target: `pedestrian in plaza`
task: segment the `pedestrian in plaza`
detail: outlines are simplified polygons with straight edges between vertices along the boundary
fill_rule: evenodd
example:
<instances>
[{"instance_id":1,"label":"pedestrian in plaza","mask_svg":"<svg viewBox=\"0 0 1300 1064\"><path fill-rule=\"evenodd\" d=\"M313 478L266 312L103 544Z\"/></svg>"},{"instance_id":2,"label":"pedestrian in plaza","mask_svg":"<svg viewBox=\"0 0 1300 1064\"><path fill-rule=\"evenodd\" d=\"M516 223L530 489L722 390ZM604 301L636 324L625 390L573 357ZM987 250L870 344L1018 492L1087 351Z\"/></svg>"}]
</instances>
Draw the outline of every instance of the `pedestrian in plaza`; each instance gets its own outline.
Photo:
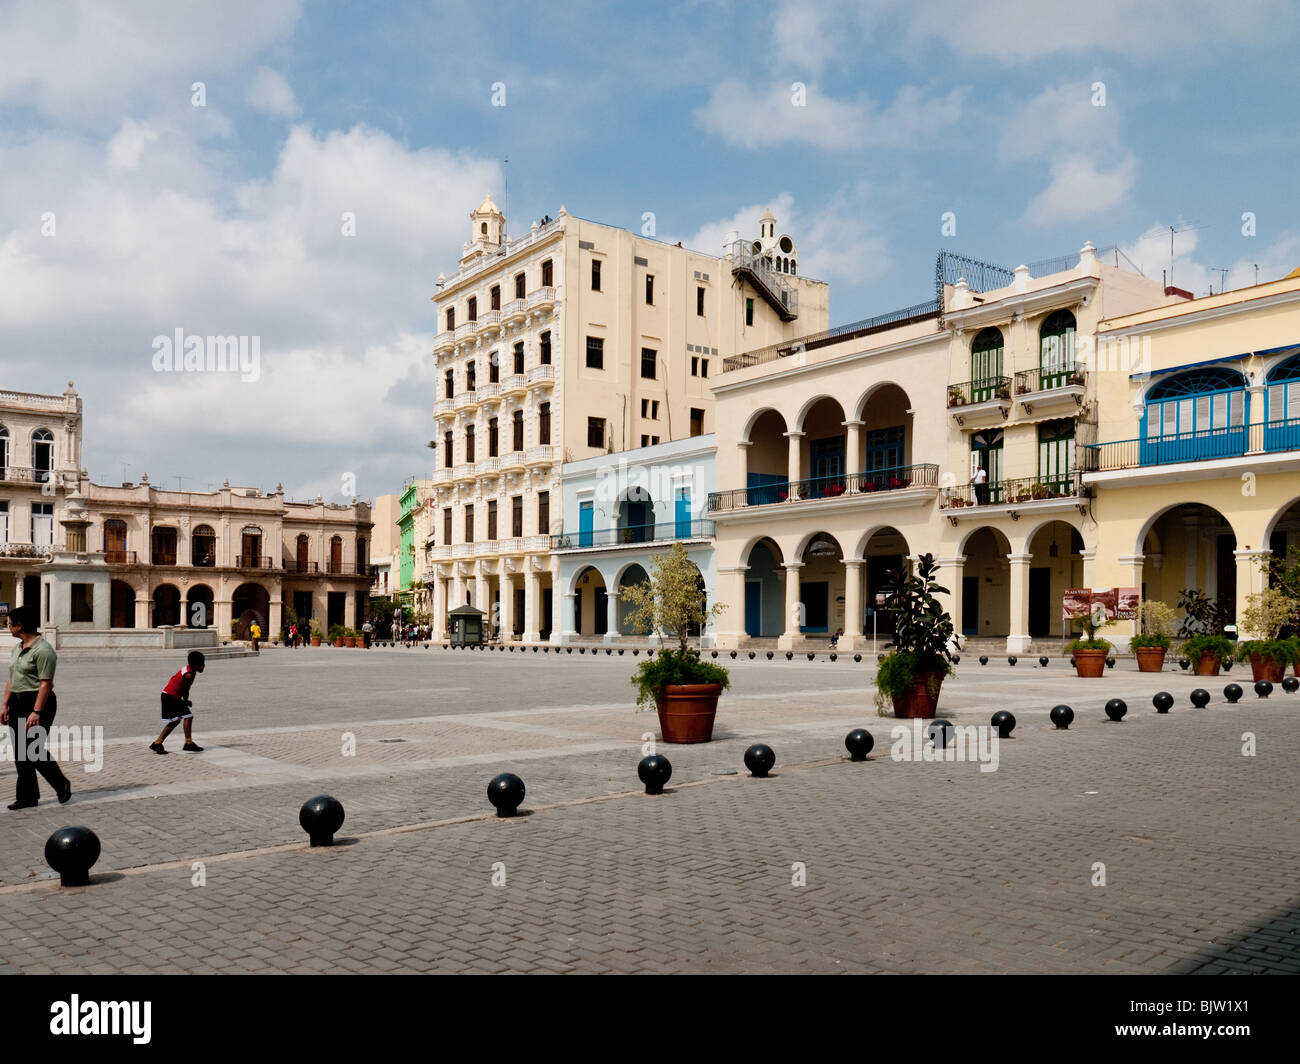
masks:
<instances>
[{"instance_id":1,"label":"pedestrian in plaza","mask_svg":"<svg viewBox=\"0 0 1300 1064\"><path fill-rule=\"evenodd\" d=\"M373 627L368 617L362 625L363 643L364 648L370 649L373 631Z\"/></svg>"},{"instance_id":2,"label":"pedestrian in plaza","mask_svg":"<svg viewBox=\"0 0 1300 1064\"><path fill-rule=\"evenodd\" d=\"M205 656L197 650L189 653L186 666L173 675L165 686L161 695L161 716L166 723L157 740L149 748L157 754L168 754L163 743L179 723L183 723L184 741L183 750L187 752L202 752L203 748L194 743L192 737L193 712L189 694L196 675L205 670Z\"/></svg>"},{"instance_id":3,"label":"pedestrian in plaza","mask_svg":"<svg viewBox=\"0 0 1300 1064\"><path fill-rule=\"evenodd\" d=\"M250 634L252 641L252 648L255 653L260 653L259 648L259 643L262 633L258 623L255 619L250 626Z\"/></svg>"},{"instance_id":4,"label":"pedestrian in plaza","mask_svg":"<svg viewBox=\"0 0 1300 1064\"><path fill-rule=\"evenodd\" d=\"M7 809L15 810L36 806L39 800L38 772L54 790L60 804L65 803L71 798L71 786L44 741L57 710L57 699L52 688L57 660L56 652L37 632L38 615L34 607L23 605L9 612L8 622L10 635L19 641L12 651L4 697L0 704L0 724L9 726L17 773L16 800ZM29 747L28 731L39 727L39 731Z\"/></svg>"},{"instance_id":5,"label":"pedestrian in plaza","mask_svg":"<svg viewBox=\"0 0 1300 1064\"><path fill-rule=\"evenodd\" d=\"M982 466L977 466L971 478L970 482L973 487L978 505L985 505L988 501L988 477L987 470Z\"/></svg>"},{"instance_id":6,"label":"pedestrian in plaza","mask_svg":"<svg viewBox=\"0 0 1300 1064\"><path fill-rule=\"evenodd\" d=\"M292 648L297 648L298 644L298 631L296 623L289 626L289 634L288 645Z\"/></svg>"}]
</instances>

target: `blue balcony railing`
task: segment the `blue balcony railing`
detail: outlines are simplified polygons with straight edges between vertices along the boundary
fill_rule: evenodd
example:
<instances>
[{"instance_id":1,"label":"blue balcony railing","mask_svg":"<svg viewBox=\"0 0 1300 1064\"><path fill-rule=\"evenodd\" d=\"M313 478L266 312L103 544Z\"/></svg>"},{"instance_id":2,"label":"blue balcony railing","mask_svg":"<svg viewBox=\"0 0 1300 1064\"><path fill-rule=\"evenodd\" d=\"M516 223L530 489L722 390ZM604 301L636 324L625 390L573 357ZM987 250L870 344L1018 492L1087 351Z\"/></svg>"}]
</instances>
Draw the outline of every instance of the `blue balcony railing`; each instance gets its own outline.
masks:
<instances>
[{"instance_id":1,"label":"blue balcony railing","mask_svg":"<svg viewBox=\"0 0 1300 1064\"><path fill-rule=\"evenodd\" d=\"M710 520L684 520L663 521L663 522L602 529L584 529L551 535L551 548L555 550L603 548L644 543L657 543L700 538L711 538L715 532L714 522Z\"/></svg>"},{"instance_id":2,"label":"blue balcony railing","mask_svg":"<svg viewBox=\"0 0 1300 1064\"><path fill-rule=\"evenodd\" d=\"M920 464L787 482L783 481L728 491L709 493L708 512L730 511L746 507L864 495L921 487L935 487L938 481L938 466L934 464Z\"/></svg>"},{"instance_id":3,"label":"blue balcony railing","mask_svg":"<svg viewBox=\"0 0 1300 1064\"><path fill-rule=\"evenodd\" d=\"M1300 417L1241 426L1234 426L1166 436L1141 438L1086 445L1081 450L1084 471L1094 472L1237 457L1250 453L1300 450Z\"/></svg>"}]
</instances>

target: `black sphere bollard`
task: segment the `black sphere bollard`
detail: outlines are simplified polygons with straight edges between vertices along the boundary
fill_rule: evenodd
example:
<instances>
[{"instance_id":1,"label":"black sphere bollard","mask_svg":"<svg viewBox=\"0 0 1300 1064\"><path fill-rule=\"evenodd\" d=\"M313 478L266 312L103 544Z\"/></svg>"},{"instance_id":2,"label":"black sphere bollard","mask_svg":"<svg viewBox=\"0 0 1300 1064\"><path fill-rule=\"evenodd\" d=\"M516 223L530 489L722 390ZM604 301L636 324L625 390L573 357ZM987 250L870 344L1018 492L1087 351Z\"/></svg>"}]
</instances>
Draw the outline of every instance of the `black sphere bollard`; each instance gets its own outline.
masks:
<instances>
[{"instance_id":1,"label":"black sphere bollard","mask_svg":"<svg viewBox=\"0 0 1300 1064\"><path fill-rule=\"evenodd\" d=\"M814 660L815 655L812 651L807 654L807 659L810 661Z\"/></svg>"},{"instance_id":2,"label":"black sphere bollard","mask_svg":"<svg viewBox=\"0 0 1300 1064\"><path fill-rule=\"evenodd\" d=\"M1108 718L1114 722L1121 722L1127 711L1127 704L1121 699L1116 698L1108 701L1105 706L1105 711Z\"/></svg>"},{"instance_id":3,"label":"black sphere bollard","mask_svg":"<svg viewBox=\"0 0 1300 1064\"><path fill-rule=\"evenodd\" d=\"M1058 730L1067 730L1074 719L1074 713L1071 707L1062 704L1054 707L1050 712L1049 717Z\"/></svg>"},{"instance_id":4,"label":"black sphere bollard","mask_svg":"<svg viewBox=\"0 0 1300 1064\"><path fill-rule=\"evenodd\" d=\"M1172 707L1174 700L1172 695L1168 692L1161 691L1157 693L1152 700L1157 713L1163 714L1167 714Z\"/></svg>"},{"instance_id":5,"label":"black sphere bollard","mask_svg":"<svg viewBox=\"0 0 1300 1064\"><path fill-rule=\"evenodd\" d=\"M49 836L44 849L45 860L60 876L61 885L65 887L85 886L90 884L89 871L101 854L100 840L91 829L80 826L72 826L59 829Z\"/></svg>"},{"instance_id":6,"label":"black sphere bollard","mask_svg":"<svg viewBox=\"0 0 1300 1064\"><path fill-rule=\"evenodd\" d=\"M633 652L634 657L639 655L639 649L634 649Z\"/></svg>"},{"instance_id":7,"label":"black sphere bollard","mask_svg":"<svg viewBox=\"0 0 1300 1064\"><path fill-rule=\"evenodd\" d=\"M744 753L744 764L755 778L766 778L775 762L775 755L771 748L763 744L753 744Z\"/></svg>"},{"instance_id":8,"label":"black sphere bollard","mask_svg":"<svg viewBox=\"0 0 1300 1064\"><path fill-rule=\"evenodd\" d=\"M774 656L774 652L770 650L766 652L766 657L768 661L773 660Z\"/></svg>"},{"instance_id":9,"label":"black sphere bollard","mask_svg":"<svg viewBox=\"0 0 1300 1064\"><path fill-rule=\"evenodd\" d=\"M1109 669L1114 669L1117 660L1113 657L1108 657L1106 660L1106 667Z\"/></svg>"},{"instance_id":10,"label":"black sphere bollard","mask_svg":"<svg viewBox=\"0 0 1300 1064\"><path fill-rule=\"evenodd\" d=\"M1009 665L1013 667L1015 666L1018 660L1016 656L1008 656L1007 660Z\"/></svg>"},{"instance_id":11,"label":"black sphere bollard","mask_svg":"<svg viewBox=\"0 0 1300 1064\"><path fill-rule=\"evenodd\" d=\"M1047 667L1050 659L1046 656L1040 656L1039 663L1041 667Z\"/></svg>"},{"instance_id":12,"label":"black sphere bollard","mask_svg":"<svg viewBox=\"0 0 1300 1064\"><path fill-rule=\"evenodd\" d=\"M979 658L979 662L982 666L986 666L989 660L986 655L981 655Z\"/></svg>"},{"instance_id":13,"label":"black sphere bollard","mask_svg":"<svg viewBox=\"0 0 1300 1064\"><path fill-rule=\"evenodd\" d=\"M503 773L492 779L488 786L487 792L489 800L496 809L498 818L513 817L524 798L526 789L523 781L518 776L508 773Z\"/></svg>"},{"instance_id":14,"label":"black sphere bollard","mask_svg":"<svg viewBox=\"0 0 1300 1064\"><path fill-rule=\"evenodd\" d=\"M927 729L927 738L939 749L945 749L955 734L953 723L945 719L935 719Z\"/></svg>"},{"instance_id":15,"label":"black sphere bollard","mask_svg":"<svg viewBox=\"0 0 1300 1064\"><path fill-rule=\"evenodd\" d=\"M338 800L328 795L319 795L309 800L302 805L299 816L300 826L309 834L311 847L332 845L334 835L341 827L345 818L344 808Z\"/></svg>"},{"instance_id":16,"label":"black sphere bollard","mask_svg":"<svg viewBox=\"0 0 1300 1064\"><path fill-rule=\"evenodd\" d=\"M756 657L756 652L752 651L748 652L749 660L754 660Z\"/></svg>"},{"instance_id":17,"label":"black sphere bollard","mask_svg":"<svg viewBox=\"0 0 1300 1064\"><path fill-rule=\"evenodd\" d=\"M960 663L960 655L954 654L951 659L952 664L956 665Z\"/></svg>"},{"instance_id":18,"label":"black sphere bollard","mask_svg":"<svg viewBox=\"0 0 1300 1064\"><path fill-rule=\"evenodd\" d=\"M647 652L647 656L651 658L653 658L655 651L652 649L648 649Z\"/></svg>"},{"instance_id":19,"label":"black sphere bollard","mask_svg":"<svg viewBox=\"0 0 1300 1064\"><path fill-rule=\"evenodd\" d=\"M579 648L579 650L580 654L584 654L586 653L586 649L584 648Z\"/></svg>"},{"instance_id":20,"label":"black sphere bollard","mask_svg":"<svg viewBox=\"0 0 1300 1064\"><path fill-rule=\"evenodd\" d=\"M1190 664L1190 660L1184 657L1177 660L1180 668L1185 671L1189 668Z\"/></svg>"},{"instance_id":21,"label":"black sphere bollard","mask_svg":"<svg viewBox=\"0 0 1300 1064\"><path fill-rule=\"evenodd\" d=\"M567 647L566 650L568 654L572 654L573 650L573 648L571 647Z\"/></svg>"},{"instance_id":22,"label":"black sphere bollard","mask_svg":"<svg viewBox=\"0 0 1300 1064\"><path fill-rule=\"evenodd\" d=\"M991 726L997 729L999 738L1006 739L1010 737L1016 725L1016 719L1013 714L1005 710L1000 710L991 716Z\"/></svg>"},{"instance_id":23,"label":"black sphere bollard","mask_svg":"<svg viewBox=\"0 0 1300 1064\"><path fill-rule=\"evenodd\" d=\"M792 660L793 656L793 652L787 651L785 655L787 661Z\"/></svg>"},{"instance_id":24,"label":"black sphere bollard","mask_svg":"<svg viewBox=\"0 0 1300 1064\"><path fill-rule=\"evenodd\" d=\"M1223 663L1222 670L1225 672L1231 671L1233 663L1231 660L1228 660Z\"/></svg>"},{"instance_id":25,"label":"black sphere bollard","mask_svg":"<svg viewBox=\"0 0 1300 1064\"><path fill-rule=\"evenodd\" d=\"M861 653L854 653L854 659L855 663L860 663L862 659Z\"/></svg>"},{"instance_id":26,"label":"black sphere bollard","mask_svg":"<svg viewBox=\"0 0 1300 1064\"><path fill-rule=\"evenodd\" d=\"M874 746L874 738L866 729L854 729L848 733L844 741L846 748L849 752L851 761L858 762L865 761L868 755Z\"/></svg>"},{"instance_id":27,"label":"black sphere bollard","mask_svg":"<svg viewBox=\"0 0 1300 1064\"><path fill-rule=\"evenodd\" d=\"M607 656L612 656L613 648L607 648L606 647L605 652Z\"/></svg>"},{"instance_id":28,"label":"black sphere bollard","mask_svg":"<svg viewBox=\"0 0 1300 1064\"><path fill-rule=\"evenodd\" d=\"M619 656L623 656L625 652L623 648L619 648L618 650L618 654ZM714 652L714 656L716 657L716 652Z\"/></svg>"},{"instance_id":29,"label":"black sphere bollard","mask_svg":"<svg viewBox=\"0 0 1300 1064\"><path fill-rule=\"evenodd\" d=\"M672 775L672 767L667 758L660 755L652 755L643 758L638 765L638 777L645 785L645 794L650 795L662 795L664 787Z\"/></svg>"},{"instance_id":30,"label":"black sphere bollard","mask_svg":"<svg viewBox=\"0 0 1300 1064\"><path fill-rule=\"evenodd\" d=\"M1293 675L1284 678L1282 682L1282 687L1285 692L1289 694L1295 693L1300 687L1300 679Z\"/></svg>"},{"instance_id":31,"label":"black sphere bollard","mask_svg":"<svg viewBox=\"0 0 1300 1064\"><path fill-rule=\"evenodd\" d=\"M716 650L715 650L711 652L712 659L716 659L718 655L718 654Z\"/></svg>"},{"instance_id":32,"label":"black sphere bollard","mask_svg":"<svg viewBox=\"0 0 1300 1064\"><path fill-rule=\"evenodd\" d=\"M1211 695L1207 690L1198 688L1192 691L1189 696L1191 703L1197 708L1205 708L1209 703L1211 699Z\"/></svg>"},{"instance_id":33,"label":"black sphere bollard","mask_svg":"<svg viewBox=\"0 0 1300 1064\"><path fill-rule=\"evenodd\" d=\"M1262 680L1255 683L1254 690L1259 698L1268 698L1273 689L1272 683L1266 680Z\"/></svg>"},{"instance_id":34,"label":"black sphere bollard","mask_svg":"<svg viewBox=\"0 0 1300 1064\"><path fill-rule=\"evenodd\" d=\"M1224 691L1225 700L1230 704L1234 704L1238 703L1243 693L1243 689L1238 685L1234 683L1225 686Z\"/></svg>"},{"instance_id":35,"label":"black sphere bollard","mask_svg":"<svg viewBox=\"0 0 1300 1064\"><path fill-rule=\"evenodd\" d=\"M734 660L735 659L737 658L737 652L733 650L733 651L730 652L730 658Z\"/></svg>"},{"instance_id":36,"label":"black sphere bollard","mask_svg":"<svg viewBox=\"0 0 1300 1064\"><path fill-rule=\"evenodd\" d=\"M829 660L834 663L837 659L837 654L833 652L829 654Z\"/></svg>"}]
</instances>

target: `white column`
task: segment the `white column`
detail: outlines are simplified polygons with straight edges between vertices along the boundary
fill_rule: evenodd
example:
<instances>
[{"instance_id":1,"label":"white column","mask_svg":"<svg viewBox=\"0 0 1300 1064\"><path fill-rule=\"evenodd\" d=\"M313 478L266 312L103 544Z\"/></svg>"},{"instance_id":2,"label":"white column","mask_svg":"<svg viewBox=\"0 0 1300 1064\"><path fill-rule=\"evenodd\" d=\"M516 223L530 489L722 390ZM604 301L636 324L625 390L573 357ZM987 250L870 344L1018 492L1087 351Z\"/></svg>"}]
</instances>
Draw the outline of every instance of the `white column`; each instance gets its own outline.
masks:
<instances>
[{"instance_id":1,"label":"white column","mask_svg":"<svg viewBox=\"0 0 1300 1064\"><path fill-rule=\"evenodd\" d=\"M1090 588L1096 586L1097 579L1096 568L1096 549L1084 549L1079 552L1082 563L1082 586ZM1138 579L1136 585L1140 590L1141 584L1140 580L1142 556L1137 556L1137 571ZM1118 559L1123 563L1125 558Z\"/></svg>"},{"instance_id":2,"label":"white column","mask_svg":"<svg viewBox=\"0 0 1300 1064\"><path fill-rule=\"evenodd\" d=\"M722 601L727 607L717 620L716 644L719 648L736 649L746 634L744 624L745 600L745 575L748 571L747 565L717 569L717 577Z\"/></svg>"},{"instance_id":3,"label":"white column","mask_svg":"<svg viewBox=\"0 0 1300 1064\"><path fill-rule=\"evenodd\" d=\"M803 566L800 562L784 563L785 575L785 612L783 624L783 633L778 641L778 648L782 650L792 650L802 638L800 626L802 610L801 606L799 573Z\"/></svg>"},{"instance_id":4,"label":"white column","mask_svg":"<svg viewBox=\"0 0 1300 1064\"><path fill-rule=\"evenodd\" d=\"M1185 567L1183 588L1197 588L1202 586L1198 573L1199 517L1193 514L1183 517L1183 531L1185 550ZM1208 580L1206 592L1210 597L1214 597L1213 589L1208 587Z\"/></svg>"},{"instance_id":5,"label":"white column","mask_svg":"<svg viewBox=\"0 0 1300 1064\"><path fill-rule=\"evenodd\" d=\"M553 602L562 599L563 603L561 618L562 638L558 641L565 644L575 642L578 634L575 622L576 605L579 592L565 592L561 597L553 592ZM555 641L553 631L553 641Z\"/></svg>"},{"instance_id":6,"label":"white column","mask_svg":"<svg viewBox=\"0 0 1300 1064\"><path fill-rule=\"evenodd\" d=\"M848 420L841 423L847 428L846 453L846 474L851 477L862 472L861 431L864 424L863 420Z\"/></svg>"},{"instance_id":7,"label":"white column","mask_svg":"<svg viewBox=\"0 0 1300 1064\"><path fill-rule=\"evenodd\" d=\"M748 489L748 450L752 445L752 441L740 441L737 446L738 474L737 483L733 486L737 489Z\"/></svg>"},{"instance_id":8,"label":"white column","mask_svg":"<svg viewBox=\"0 0 1300 1064\"><path fill-rule=\"evenodd\" d=\"M962 616L963 602L962 585L965 556L955 556L936 559L939 569L936 575L940 585L949 588L949 612L953 622L954 633L960 641L962 634Z\"/></svg>"},{"instance_id":9,"label":"white column","mask_svg":"<svg viewBox=\"0 0 1300 1064\"><path fill-rule=\"evenodd\" d=\"M842 652L858 650L862 642L862 585L863 559L845 559L845 615L844 632L837 645L837 650Z\"/></svg>"},{"instance_id":10,"label":"white column","mask_svg":"<svg viewBox=\"0 0 1300 1064\"><path fill-rule=\"evenodd\" d=\"M1033 558L1032 553L1007 554L1010 565L1009 635L1007 641L1007 654L1021 654L1029 649L1031 641L1028 631L1028 618L1029 610L1028 595L1029 571Z\"/></svg>"},{"instance_id":11,"label":"white column","mask_svg":"<svg viewBox=\"0 0 1300 1064\"><path fill-rule=\"evenodd\" d=\"M540 575L532 569L531 564L526 563L524 578L525 586L525 609L523 642L528 643L537 643L540 639L540 614L541 600Z\"/></svg>"},{"instance_id":12,"label":"white column","mask_svg":"<svg viewBox=\"0 0 1300 1064\"><path fill-rule=\"evenodd\" d=\"M610 594L607 589L607 600L606 604L607 614L607 631L602 639L604 643L614 643L618 636L618 611L619 597L617 593Z\"/></svg>"},{"instance_id":13,"label":"white column","mask_svg":"<svg viewBox=\"0 0 1300 1064\"><path fill-rule=\"evenodd\" d=\"M498 589L500 604L499 618L500 636L502 640L512 640L514 624L513 613L513 586L504 559L499 562L500 567L498 578Z\"/></svg>"},{"instance_id":14,"label":"white column","mask_svg":"<svg viewBox=\"0 0 1300 1064\"><path fill-rule=\"evenodd\" d=\"M448 582L435 570L434 583L432 629L432 637L435 642L444 641L447 637L446 623Z\"/></svg>"},{"instance_id":15,"label":"white column","mask_svg":"<svg viewBox=\"0 0 1300 1064\"><path fill-rule=\"evenodd\" d=\"M560 592L561 585L560 576L560 560L558 556L553 558L551 570L552 594L552 627L551 642L556 644L560 643L564 623L562 613L566 599Z\"/></svg>"},{"instance_id":16,"label":"white column","mask_svg":"<svg viewBox=\"0 0 1300 1064\"><path fill-rule=\"evenodd\" d=\"M1233 550L1236 563L1236 601L1235 605L1239 639L1256 639L1263 638L1265 633L1243 630L1241 619L1247 606L1248 595L1260 593L1266 585L1267 577L1261 567L1261 563L1271 557L1271 552L1265 549Z\"/></svg>"},{"instance_id":17,"label":"white column","mask_svg":"<svg viewBox=\"0 0 1300 1064\"><path fill-rule=\"evenodd\" d=\"M788 441L788 479L791 485L789 490L791 499L795 498L793 484L801 479L801 442L804 432L786 432L785 435Z\"/></svg>"}]
</instances>

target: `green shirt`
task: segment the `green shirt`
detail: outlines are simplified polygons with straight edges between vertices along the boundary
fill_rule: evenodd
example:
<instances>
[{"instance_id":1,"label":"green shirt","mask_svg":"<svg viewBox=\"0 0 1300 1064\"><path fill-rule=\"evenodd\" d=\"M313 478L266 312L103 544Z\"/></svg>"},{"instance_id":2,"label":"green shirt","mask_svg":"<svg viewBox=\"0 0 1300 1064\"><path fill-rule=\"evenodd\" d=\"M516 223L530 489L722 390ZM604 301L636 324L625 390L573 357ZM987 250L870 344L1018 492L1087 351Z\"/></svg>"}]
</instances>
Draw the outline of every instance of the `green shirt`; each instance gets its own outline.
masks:
<instances>
[{"instance_id":1,"label":"green shirt","mask_svg":"<svg viewBox=\"0 0 1300 1064\"><path fill-rule=\"evenodd\" d=\"M24 652L21 642L13 648L9 667L11 692L20 693L38 690L41 680L52 680L55 673L57 657L52 647L43 638L39 638Z\"/></svg>"}]
</instances>

